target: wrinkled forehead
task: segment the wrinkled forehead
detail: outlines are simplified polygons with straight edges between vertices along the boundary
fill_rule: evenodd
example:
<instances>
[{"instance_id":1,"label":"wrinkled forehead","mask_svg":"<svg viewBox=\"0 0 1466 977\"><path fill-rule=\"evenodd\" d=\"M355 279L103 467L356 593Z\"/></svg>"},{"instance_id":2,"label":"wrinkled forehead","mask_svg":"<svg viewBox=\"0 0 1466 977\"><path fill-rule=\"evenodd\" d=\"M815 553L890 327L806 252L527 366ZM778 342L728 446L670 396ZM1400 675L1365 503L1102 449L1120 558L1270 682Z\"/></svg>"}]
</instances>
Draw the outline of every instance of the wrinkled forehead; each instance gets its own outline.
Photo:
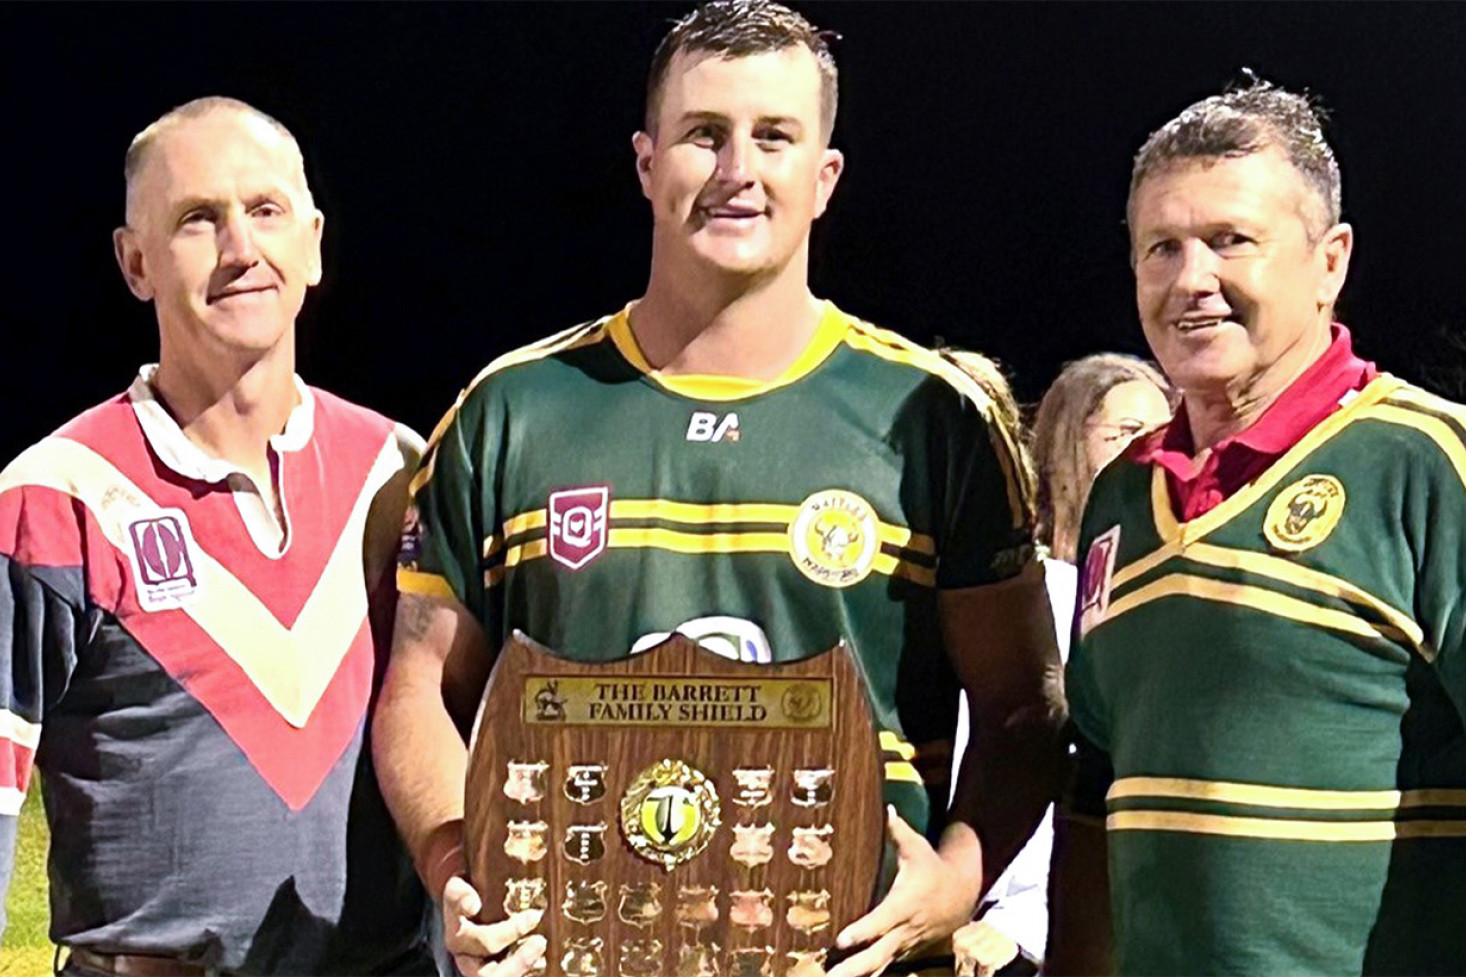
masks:
<instances>
[{"instance_id":1,"label":"wrinkled forehead","mask_svg":"<svg viewBox=\"0 0 1466 977\"><path fill-rule=\"evenodd\" d=\"M1132 234L1145 216L1156 217L1153 206L1164 201L1198 212L1242 210L1251 211L1284 208L1306 221L1317 219L1323 202L1304 174L1292 162L1281 147L1270 144L1251 152L1209 156L1178 157L1158 163L1136 187L1130 203Z\"/></svg>"},{"instance_id":2,"label":"wrinkled forehead","mask_svg":"<svg viewBox=\"0 0 1466 977\"><path fill-rule=\"evenodd\" d=\"M252 192L277 188L291 195L298 209L309 209L312 205L302 154L294 139L266 121L243 110L219 109L197 117L176 119L166 124L153 138L127 188L127 208L129 224L144 211L186 197L206 198L247 189Z\"/></svg>"}]
</instances>

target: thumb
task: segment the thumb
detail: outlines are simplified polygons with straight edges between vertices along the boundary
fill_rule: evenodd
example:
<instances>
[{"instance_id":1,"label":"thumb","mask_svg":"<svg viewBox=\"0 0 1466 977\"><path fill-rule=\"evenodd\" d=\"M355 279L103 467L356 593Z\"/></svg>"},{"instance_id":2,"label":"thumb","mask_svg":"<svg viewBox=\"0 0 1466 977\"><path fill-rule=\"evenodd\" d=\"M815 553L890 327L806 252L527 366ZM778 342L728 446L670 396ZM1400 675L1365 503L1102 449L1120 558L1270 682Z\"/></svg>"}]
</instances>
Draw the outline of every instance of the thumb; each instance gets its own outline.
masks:
<instances>
[{"instance_id":1,"label":"thumb","mask_svg":"<svg viewBox=\"0 0 1466 977\"><path fill-rule=\"evenodd\" d=\"M476 918L482 909L482 900L475 888L464 878L456 875L450 878L444 887L443 900L445 915L457 915L472 919Z\"/></svg>"},{"instance_id":2,"label":"thumb","mask_svg":"<svg viewBox=\"0 0 1466 977\"><path fill-rule=\"evenodd\" d=\"M924 837L899 815L894 805L887 805L887 826L890 837L898 852L904 851L915 841L920 840L924 841Z\"/></svg>"}]
</instances>

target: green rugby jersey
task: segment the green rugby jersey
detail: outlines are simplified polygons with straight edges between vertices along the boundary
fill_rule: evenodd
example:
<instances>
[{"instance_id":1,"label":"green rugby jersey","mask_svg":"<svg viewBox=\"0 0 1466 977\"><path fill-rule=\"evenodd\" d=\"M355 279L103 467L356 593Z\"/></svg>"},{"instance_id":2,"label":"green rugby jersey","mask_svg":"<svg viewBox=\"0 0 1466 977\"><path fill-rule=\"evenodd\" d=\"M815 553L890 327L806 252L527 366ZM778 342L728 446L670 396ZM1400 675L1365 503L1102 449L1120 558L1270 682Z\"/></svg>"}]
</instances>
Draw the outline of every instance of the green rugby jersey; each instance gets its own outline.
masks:
<instances>
[{"instance_id":1,"label":"green rugby jersey","mask_svg":"<svg viewBox=\"0 0 1466 977\"><path fill-rule=\"evenodd\" d=\"M777 380L757 383L729 377L661 375L647 364L628 325L628 309L499 358L475 379L435 431L413 491L418 521L416 546L409 539L398 581L403 591L452 596L482 621L491 644L503 643L515 628L572 659L617 659L680 630L728 655L750 661L784 661L810 656L846 638L863 667L886 756L887 797L918 830L941 828L947 760L939 748L918 756L914 744L950 745L959 687L941 646L935 590L988 583L1014 575L1031 556L1029 508L1005 433L989 423L988 399L964 373L932 352L846 315L828 303L815 336L798 360Z\"/></svg>"},{"instance_id":2,"label":"green rugby jersey","mask_svg":"<svg viewBox=\"0 0 1466 977\"><path fill-rule=\"evenodd\" d=\"M1122 457L1097 482L1085 516L1079 633L1067 676L1073 717L1082 735L1110 757L1114 775L1105 804L1118 965L1125 973L1466 973L1466 450L1466 410L1384 375L1314 429L1255 481L1191 523L1176 522L1163 471Z\"/></svg>"}]
</instances>

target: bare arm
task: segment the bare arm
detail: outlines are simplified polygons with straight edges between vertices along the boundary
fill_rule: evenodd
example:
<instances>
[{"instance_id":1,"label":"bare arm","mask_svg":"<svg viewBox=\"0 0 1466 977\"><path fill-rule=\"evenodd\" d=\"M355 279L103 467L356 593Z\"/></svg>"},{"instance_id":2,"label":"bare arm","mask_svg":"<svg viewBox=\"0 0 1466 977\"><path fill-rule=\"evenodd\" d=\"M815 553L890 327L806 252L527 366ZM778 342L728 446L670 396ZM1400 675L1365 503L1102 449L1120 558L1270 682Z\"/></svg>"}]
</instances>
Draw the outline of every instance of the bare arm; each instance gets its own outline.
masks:
<instances>
[{"instance_id":1,"label":"bare arm","mask_svg":"<svg viewBox=\"0 0 1466 977\"><path fill-rule=\"evenodd\" d=\"M1103 822L1059 811L1055 819L1055 838L1050 876L1050 932L1045 960L1045 973L1057 975L1098 975L1114 973L1111 912L1108 883L1107 840Z\"/></svg>"},{"instance_id":2,"label":"bare arm","mask_svg":"<svg viewBox=\"0 0 1466 977\"><path fill-rule=\"evenodd\" d=\"M481 627L455 600L403 593L399 596L392 654L373 724L373 753L382 792L427 889L443 906L445 942L462 974L511 976L526 973L545 951L542 937L529 938L503 960L491 960L539 924L540 913L532 912L492 923L479 923L482 899L469 882L463 835L463 795L467 764L466 734L487 678L490 659Z\"/></svg>"},{"instance_id":3,"label":"bare arm","mask_svg":"<svg viewBox=\"0 0 1466 977\"><path fill-rule=\"evenodd\" d=\"M953 823L971 827L981 839L981 892L993 883L1033 833L1062 784L1065 768L1061 733L1063 717L1062 672L1041 565L1033 561L1016 577L996 584L942 592L940 608L944 640L971 705L972 738L960 768L951 813Z\"/></svg>"},{"instance_id":4,"label":"bare arm","mask_svg":"<svg viewBox=\"0 0 1466 977\"><path fill-rule=\"evenodd\" d=\"M951 820L934 851L925 839L892 813L891 832L900 863L890 894L871 913L847 927L836 940L840 947L875 941L831 970L831 977L850 977L882 971L890 961L945 941L971 919L981 893L1031 835L1057 790L1063 759L1059 736L1060 710L1055 708L1059 662L1041 568L1035 563L1012 581L940 593L939 606L944 642L973 705L973 740L963 760ZM995 855L985 860L981 838L994 848Z\"/></svg>"}]
</instances>

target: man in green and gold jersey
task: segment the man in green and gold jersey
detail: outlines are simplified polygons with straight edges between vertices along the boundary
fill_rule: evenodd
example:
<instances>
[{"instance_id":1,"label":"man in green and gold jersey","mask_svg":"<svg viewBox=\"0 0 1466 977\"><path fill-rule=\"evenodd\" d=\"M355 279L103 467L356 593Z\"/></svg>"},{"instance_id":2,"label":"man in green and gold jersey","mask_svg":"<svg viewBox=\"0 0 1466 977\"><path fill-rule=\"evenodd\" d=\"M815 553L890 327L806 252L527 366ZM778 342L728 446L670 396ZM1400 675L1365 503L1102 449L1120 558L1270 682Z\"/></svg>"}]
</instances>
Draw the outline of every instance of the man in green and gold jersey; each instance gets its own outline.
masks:
<instances>
[{"instance_id":1,"label":"man in green and gold jersey","mask_svg":"<svg viewBox=\"0 0 1466 977\"><path fill-rule=\"evenodd\" d=\"M1078 632L1069 663L1069 692L1081 760L1076 789L1055 833L1050 972L1165 974L1466 974L1466 535L1466 410L1384 374L1354 354L1348 330L1332 319L1355 239L1340 217L1340 170L1309 100L1261 82L1196 103L1151 136L1135 160L1128 213L1140 319L1155 356L1184 395L1170 427L1136 444L1098 478L1084 518Z\"/></svg>"},{"instance_id":2,"label":"man in green and gold jersey","mask_svg":"<svg viewBox=\"0 0 1466 977\"><path fill-rule=\"evenodd\" d=\"M447 943L464 973L514 975L527 971L545 950L534 929L537 913L506 919L470 884L462 851L464 728L479 700L495 650L516 629L574 659L617 658L681 632L745 661L792 661L849 640L865 672L884 753L896 872L883 902L837 937L850 955L831 970L838 977L869 974L940 945L970 917L982 888L1032 833L1050 792L1058 749L1045 683L1057 661L1042 581L1031 552L1029 507L1005 432L990 422L988 398L950 362L812 296L807 281L810 224L826 209L844 162L831 145L837 74L825 37L795 12L767 1L709 3L680 21L659 46L650 71L645 126L633 139L637 172L655 222L650 279L644 296L620 311L497 359L473 380L437 429L415 487L416 518L405 553L396 643L375 729L384 790L429 888L443 902ZM961 687L971 698L976 733L949 818L944 768Z\"/></svg>"}]
</instances>

